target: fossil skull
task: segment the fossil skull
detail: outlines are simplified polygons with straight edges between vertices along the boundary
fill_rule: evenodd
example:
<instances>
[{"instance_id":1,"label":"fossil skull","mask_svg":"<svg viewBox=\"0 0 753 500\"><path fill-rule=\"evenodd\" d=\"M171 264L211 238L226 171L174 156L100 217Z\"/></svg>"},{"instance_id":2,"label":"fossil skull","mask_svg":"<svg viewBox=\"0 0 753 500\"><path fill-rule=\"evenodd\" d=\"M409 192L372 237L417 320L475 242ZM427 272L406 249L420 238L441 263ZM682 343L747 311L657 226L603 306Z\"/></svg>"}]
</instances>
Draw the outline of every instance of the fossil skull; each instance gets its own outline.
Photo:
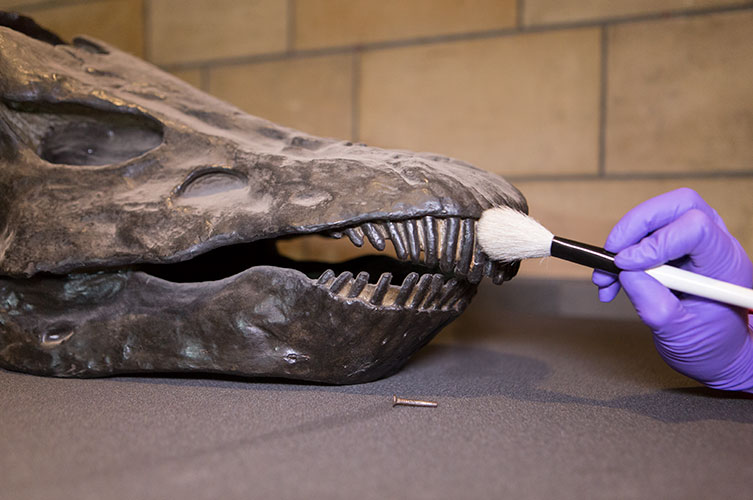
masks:
<instances>
[{"instance_id":1,"label":"fossil skull","mask_svg":"<svg viewBox=\"0 0 753 500\"><path fill-rule=\"evenodd\" d=\"M488 261L475 243L475 224L483 209L503 204L527 211L523 195L500 177L442 156L388 150L311 136L247 114L196 89L153 66L94 39L79 37L68 45L24 17L2 13L0 21L0 365L10 369L55 376L100 376L122 373L191 371L288 378L334 383L360 383L392 373L466 307L483 275L499 283L514 276L518 263L499 264ZM371 245L380 250L390 243L397 258L370 256L336 264L319 263L316 254L301 262L279 255L275 242L306 233L351 240L355 246Z\"/></svg>"}]
</instances>

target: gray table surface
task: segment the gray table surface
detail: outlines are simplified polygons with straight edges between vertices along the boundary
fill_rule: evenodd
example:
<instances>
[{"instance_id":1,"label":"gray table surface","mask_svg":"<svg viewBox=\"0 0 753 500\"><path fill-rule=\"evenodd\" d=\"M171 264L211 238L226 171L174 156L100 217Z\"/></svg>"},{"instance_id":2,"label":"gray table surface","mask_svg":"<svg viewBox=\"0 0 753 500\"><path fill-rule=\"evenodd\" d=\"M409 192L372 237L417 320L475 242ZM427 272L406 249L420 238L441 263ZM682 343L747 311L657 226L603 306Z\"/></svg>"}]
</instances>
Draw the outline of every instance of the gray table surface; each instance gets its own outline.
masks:
<instances>
[{"instance_id":1,"label":"gray table surface","mask_svg":"<svg viewBox=\"0 0 753 500\"><path fill-rule=\"evenodd\" d=\"M78 499L419 498L436 499L489 498L753 498L753 399L704 389L667 368L656 355L647 327L630 319L563 316L493 307L498 299L483 289L480 300L395 376L369 384L341 387L203 377L126 377L84 380L44 378L0 370L0 499ZM438 408L391 407L392 394L437 400Z\"/></svg>"}]
</instances>

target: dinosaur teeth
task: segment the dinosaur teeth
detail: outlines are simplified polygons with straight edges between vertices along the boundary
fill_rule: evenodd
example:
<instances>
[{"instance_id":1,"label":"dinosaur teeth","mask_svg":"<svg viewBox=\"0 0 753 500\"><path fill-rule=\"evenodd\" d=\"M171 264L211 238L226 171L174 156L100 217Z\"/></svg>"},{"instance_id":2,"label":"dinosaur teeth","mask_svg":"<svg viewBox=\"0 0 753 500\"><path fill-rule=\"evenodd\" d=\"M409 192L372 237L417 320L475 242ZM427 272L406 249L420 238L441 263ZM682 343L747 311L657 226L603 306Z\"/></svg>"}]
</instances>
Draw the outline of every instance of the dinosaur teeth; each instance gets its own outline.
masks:
<instances>
[{"instance_id":1,"label":"dinosaur teeth","mask_svg":"<svg viewBox=\"0 0 753 500\"><path fill-rule=\"evenodd\" d=\"M405 234L405 227L403 223L387 222L385 227L388 233L397 257L399 260L404 261L408 259L408 249L406 244L407 238Z\"/></svg>"},{"instance_id":2,"label":"dinosaur teeth","mask_svg":"<svg viewBox=\"0 0 753 500\"><path fill-rule=\"evenodd\" d=\"M383 273L380 278L375 288L371 298L370 303L377 306L382 304L385 297L389 289L392 277L392 273Z\"/></svg>"},{"instance_id":3,"label":"dinosaur teeth","mask_svg":"<svg viewBox=\"0 0 753 500\"><path fill-rule=\"evenodd\" d=\"M509 268L501 264L496 267L486 257L476 244L476 219L461 219L456 217L440 218L426 216L421 218L398 221L388 221L383 223L367 222L357 226L327 233L335 239L346 235L354 245L361 247L367 239L375 249L382 251L386 249L386 241L390 240L398 260L420 264L430 268L437 268L443 273L464 277L473 283L478 283L484 275L493 278L498 274L508 272Z\"/></svg>"},{"instance_id":4,"label":"dinosaur teeth","mask_svg":"<svg viewBox=\"0 0 753 500\"><path fill-rule=\"evenodd\" d=\"M449 273L453 271L454 266L457 256L457 248L460 225L460 221L456 218L448 218L444 223L444 234L441 258L440 261L440 269L445 273Z\"/></svg>"},{"instance_id":5,"label":"dinosaur teeth","mask_svg":"<svg viewBox=\"0 0 753 500\"><path fill-rule=\"evenodd\" d=\"M418 308L425 299L432 281L433 281L433 275L426 274L421 276L415 288L415 292L412 299L410 307L413 308Z\"/></svg>"},{"instance_id":6,"label":"dinosaur teeth","mask_svg":"<svg viewBox=\"0 0 753 500\"><path fill-rule=\"evenodd\" d=\"M436 303L436 308L440 309L446 306L456 295L460 288L458 280L456 278L452 278L446 282L442 288L441 292L438 299Z\"/></svg>"},{"instance_id":7,"label":"dinosaur teeth","mask_svg":"<svg viewBox=\"0 0 753 500\"><path fill-rule=\"evenodd\" d=\"M467 278L469 282L475 284L479 283L482 278L484 274L484 270L485 266L487 260L485 254L481 251L480 247L476 246L473 257L471 261L470 271Z\"/></svg>"},{"instance_id":8,"label":"dinosaur teeth","mask_svg":"<svg viewBox=\"0 0 753 500\"><path fill-rule=\"evenodd\" d=\"M423 226L424 230L425 246L423 246L425 264L430 267L434 267L438 265L437 240L438 232L436 220L433 217L427 216L423 218Z\"/></svg>"},{"instance_id":9,"label":"dinosaur teeth","mask_svg":"<svg viewBox=\"0 0 753 500\"><path fill-rule=\"evenodd\" d=\"M495 267L493 271L492 280L495 285L501 284L508 279L508 276L510 272L510 264L506 263L496 262Z\"/></svg>"},{"instance_id":10,"label":"dinosaur teeth","mask_svg":"<svg viewBox=\"0 0 753 500\"><path fill-rule=\"evenodd\" d=\"M471 262L473 258L473 254L475 242L475 221L471 219L464 219L462 222L460 242L458 262L455 269L456 274L460 276L467 276L470 270Z\"/></svg>"},{"instance_id":11,"label":"dinosaur teeth","mask_svg":"<svg viewBox=\"0 0 753 500\"><path fill-rule=\"evenodd\" d=\"M363 245L364 239L364 233L360 227L356 227L352 228L348 228L344 230L344 232L355 246L360 247Z\"/></svg>"},{"instance_id":12,"label":"dinosaur teeth","mask_svg":"<svg viewBox=\"0 0 753 500\"><path fill-rule=\"evenodd\" d=\"M335 274L333 270L329 269L327 269L318 279L317 284L320 285L327 285L334 277L335 279Z\"/></svg>"},{"instance_id":13,"label":"dinosaur teeth","mask_svg":"<svg viewBox=\"0 0 753 500\"><path fill-rule=\"evenodd\" d=\"M432 275L432 279L429 284L428 289L425 300L421 306L422 309L429 309L432 305L440 293L442 289L444 283L444 279L443 275L439 274Z\"/></svg>"},{"instance_id":14,"label":"dinosaur teeth","mask_svg":"<svg viewBox=\"0 0 753 500\"><path fill-rule=\"evenodd\" d=\"M363 232L373 247L382 252L385 248L385 235L382 234L381 227L376 224L366 222L361 227Z\"/></svg>"},{"instance_id":15,"label":"dinosaur teeth","mask_svg":"<svg viewBox=\"0 0 753 500\"><path fill-rule=\"evenodd\" d=\"M349 291L347 295L348 298L354 298L359 296L365 287L368 283L369 275L367 272L360 272L351 286Z\"/></svg>"},{"instance_id":16,"label":"dinosaur teeth","mask_svg":"<svg viewBox=\"0 0 753 500\"><path fill-rule=\"evenodd\" d=\"M418 264L420 261L421 244L419 230L419 223L414 219L405 222L406 235L408 239L410 259L414 264Z\"/></svg>"},{"instance_id":17,"label":"dinosaur teeth","mask_svg":"<svg viewBox=\"0 0 753 500\"><path fill-rule=\"evenodd\" d=\"M412 272L407 275L402 284L394 303L398 306L401 307L405 305L413 290L416 284L419 280L419 276L417 272Z\"/></svg>"},{"instance_id":18,"label":"dinosaur teeth","mask_svg":"<svg viewBox=\"0 0 753 500\"><path fill-rule=\"evenodd\" d=\"M332 270L325 271L317 280L317 284L344 299L359 300L376 306L410 308L420 310L436 310L459 309L467 304L466 295L487 275L497 285L508 279L514 267L509 264L490 261L481 250L476 241L476 219L469 218L425 216L401 221L365 222L357 226L328 231L327 235L334 238L348 237L355 246L361 247L366 240L378 251L386 250L386 241L390 241L398 260L419 264L443 274L428 274L408 273L400 285L392 283L393 274L384 272L376 282L369 283L369 274L363 271L354 277L352 272L345 271L338 275Z\"/></svg>"},{"instance_id":19,"label":"dinosaur teeth","mask_svg":"<svg viewBox=\"0 0 753 500\"><path fill-rule=\"evenodd\" d=\"M470 285L455 278L447 279L443 274L428 274L420 275L414 272L408 274L399 287L391 283L393 276L390 272L382 273L376 284L369 283L369 274L361 271L355 278L350 271L345 271L338 275L329 268L316 281L317 285L327 289L329 293L341 299L350 301L355 300L381 307L392 307L412 309L419 311L457 309L459 301L463 298Z\"/></svg>"},{"instance_id":20,"label":"dinosaur teeth","mask_svg":"<svg viewBox=\"0 0 753 500\"><path fill-rule=\"evenodd\" d=\"M338 276L334 281L330 287L330 293L337 294L344 289L346 284L352 279L352 273L348 271L345 271Z\"/></svg>"}]
</instances>

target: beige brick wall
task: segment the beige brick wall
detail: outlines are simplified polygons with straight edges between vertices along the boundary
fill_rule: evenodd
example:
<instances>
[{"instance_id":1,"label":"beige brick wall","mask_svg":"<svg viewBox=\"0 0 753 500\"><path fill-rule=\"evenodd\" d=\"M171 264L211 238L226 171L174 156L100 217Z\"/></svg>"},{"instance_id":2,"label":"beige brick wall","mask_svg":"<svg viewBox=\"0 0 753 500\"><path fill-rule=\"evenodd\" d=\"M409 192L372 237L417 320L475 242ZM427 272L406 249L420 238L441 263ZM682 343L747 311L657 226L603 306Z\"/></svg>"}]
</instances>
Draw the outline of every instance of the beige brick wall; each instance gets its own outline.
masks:
<instances>
[{"instance_id":1,"label":"beige brick wall","mask_svg":"<svg viewBox=\"0 0 753 500\"><path fill-rule=\"evenodd\" d=\"M254 114L319 135L332 136L381 146L433 151L458 157L510 178L529 199L532 214L557 234L602 244L611 226L626 210L648 197L683 185L695 188L717 208L749 252L753 253L753 0L417 0L0 0L0 7L28 13L66 38L84 32L144 57L194 84ZM588 278L588 271L562 262L526 262L521 275Z\"/></svg>"}]
</instances>

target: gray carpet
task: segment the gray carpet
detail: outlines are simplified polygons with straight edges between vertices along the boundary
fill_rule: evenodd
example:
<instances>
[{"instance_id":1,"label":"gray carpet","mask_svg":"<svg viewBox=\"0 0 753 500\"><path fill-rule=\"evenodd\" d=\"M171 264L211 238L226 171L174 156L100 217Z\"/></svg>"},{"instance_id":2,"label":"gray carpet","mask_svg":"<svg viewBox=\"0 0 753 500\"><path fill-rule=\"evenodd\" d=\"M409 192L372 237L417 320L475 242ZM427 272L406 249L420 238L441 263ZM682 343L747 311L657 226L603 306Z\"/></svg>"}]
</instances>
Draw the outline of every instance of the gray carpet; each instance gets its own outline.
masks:
<instances>
[{"instance_id":1,"label":"gray carpet","mask_svg":"<svg viewBox=\"0 0 753 500\"><path fill-rule=\"evenodd\" d=\"M206 377L130 377L84 380L42 378L0 370L0 499L249 499L424 498L428 499L495 498L751 498L753 486L753 399L705 389L666 368L654 351L648 330L638 322L620 318L568 317L501 308L499 292L485 289L469 311L395 376L369 384L341 387ZM438 408L391 407L392 394L436 400Z\"/></svg>"}]
</instances>

